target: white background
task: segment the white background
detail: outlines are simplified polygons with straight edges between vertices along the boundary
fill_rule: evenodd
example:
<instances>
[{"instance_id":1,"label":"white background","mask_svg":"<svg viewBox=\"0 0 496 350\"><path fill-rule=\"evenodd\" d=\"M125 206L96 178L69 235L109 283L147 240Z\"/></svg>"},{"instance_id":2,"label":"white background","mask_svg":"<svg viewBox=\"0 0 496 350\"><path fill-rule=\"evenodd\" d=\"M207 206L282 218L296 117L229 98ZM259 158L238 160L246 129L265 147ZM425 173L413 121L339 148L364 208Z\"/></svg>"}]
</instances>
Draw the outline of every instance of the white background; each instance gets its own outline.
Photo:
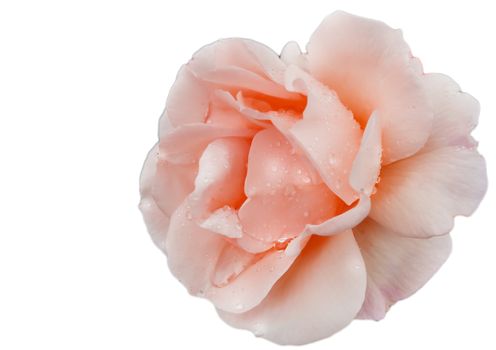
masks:
<instances>
[{"instance_id":1,"label":"white background","mask_svg":"<svg viewBox=\"0 0 496 350\"><path fill-rule=\"evenodd\" d=\"M158 119L177 70L200 47L221 37L242 36L260 41L279 51L288 40L296 40L302 47L325 15L337 9L382 20L403 30L414 54L422 59L426 72L442 72L452 76L462 87L480 100L482 109L479 127L474 134L488 163L490 188L480 208L471 218L457 218L452 256L431 282L411 298L395 305L382 322L357 321L331 338L309 345L307 349L448 349L452 348L495 349L496 259L495 210L496 206L495 179L496 57L494 35L496 27L490 1L441 2L345 1L134 1L0 1L0 349L165 349L211 347L222 349L277 349L276 345L225 325L207 301L191 297L167 270L166 259L150 241L138 209L138 178L145 155L156 140Z\"/></svg>"}]
</instances>

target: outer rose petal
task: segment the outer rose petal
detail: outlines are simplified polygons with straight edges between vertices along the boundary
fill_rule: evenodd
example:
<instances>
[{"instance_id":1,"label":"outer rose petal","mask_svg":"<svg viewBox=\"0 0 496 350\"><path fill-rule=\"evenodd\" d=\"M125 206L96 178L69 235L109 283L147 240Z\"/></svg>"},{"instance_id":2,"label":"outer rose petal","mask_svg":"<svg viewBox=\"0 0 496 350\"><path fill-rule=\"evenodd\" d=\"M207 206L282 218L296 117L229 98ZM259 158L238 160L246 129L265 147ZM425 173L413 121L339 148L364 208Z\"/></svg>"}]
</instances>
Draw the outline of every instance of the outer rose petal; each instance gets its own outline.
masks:
<instances>
[{"instance_id":1,"label":"outer rose petal","mask_svg":"<svg viewBox=\"0 0 496 350\"><path fill-rule=\"evenodd\" d=\"M188 290L192 294L205 297L211 300L216 307L234 313L244 312L259 304L266 296L276 281L284 274L294 261L296 257L287 255L283 250L275 250L267 253L261 258L253 257L254 262L240 269L237 265L221 260L232 257L225 254L225 249L231 244L223 236L199 227L191 218L188 202L186 200L172 215L166 242L166 248L168 252L168 262L170 270L176 277ZM239 248L238 252L243 254L242 258L244 262L251 260L245 256L250 253L242 252ZM224 282L219 274L230 277ZM219 283L224 286L218 287L212 283ZM232 273L225 270L232 267ZM219 267L221 271L215 271Z\"/></svg>"},{"instance_id":2,"label":"outer rose petal","mask_svg":"<svg viewBox=\"0 0 496 350\"><path fill-rule=\"evenodd\" d=\"M180 164L195 163L199 158L206 146L211 142L219 138L234 137L250 138L257 132L251 129L233 128L224 127L212 124L187 124L174 129L165 135L161 136L161 140L159 145L161 158L165 159L171 163Z\"/></svg>"},{"instance_id":3,"label":"outer rose petal","mask_svg":"<svg viewBox=\"0 0 496 350\"><path fill-rule=\"evenodd\" d=\"M447 233L452 229L455 215L470 216L477 207L484 195L487 185L486 168L484 159L475 150L456 147L445 147L391 164L382 169L381 181L373 201L370 215L372 219L395 232L408 236L419 237L428 237Z\"/></svg>"},{"instance_id":4,"label":"outer rose petal","mask_svg":"<svg viewBox=\"0 0 496 350\"><path fill-rule=\"evenodd\" d=\"M363 303L366 286L366 274L363 261L359 250L351 231L346 231L340 234L330 237L312 237L307 246L293 266L276 284L262 303L250 311L240 314L236 314L219 311L221 318L234 327L247 329L258 335L280 344L303 344L318 340L329 336L346 326L355 316Z\"/></svg>"},{"instance_id":5,"label":"outer rose petal","mask_svg":"<svg viewBox=\"0 0 496 350\"><path fill-rule=\"evenodd\" d=\"M209 93L206 84L201 81L190 70L186 65L181 67L171 88L167 99L165 112L160 119L159 135L161 136L168 131L167 124L169 122L174 126L184 125L190 123L199 123L204 122L208 112L209 100Z\"/></svg>"},{"instance_id":6,"label":"outer rose petal","mask_svg":"<svg viewBox=\"0 0 496 350\"><path fill-rule=\"evenodd\" d=\"M155 181L156 170L158 158L158 144L156 144L149 152L144 163L140 178L140 188L141 200L139 204L140 209L144 218L145 223L153 241L159 248L165 251L165 239L169 224L169 216L160 210L153 197L153 185Z\"/></svg>"},{"instance_id":7,"label":"outer rose petal","mask_svg":"<svg viewBox=\"0 0 496 350\"><path fill-rule=\"evenodd\" d=\"M469 94L462 92L458 84L449 77L445 75L436 73L427 74L422 77L423 83L432 106L434 113L433 127L428 140L422 151L423 152L446 146L474 146L477 144L469 134L477 124L480 107L478 101Z\"/></svg>"},{"instance_id":8,"label":"outer rose petal","mask_svg":"<svg viewBox=\"0 0 496 350\"><path fill-rule=\"evenodd\" d=\"M451 251L451 240L449 235L442 236L425 239L402 237L371 220L369 218L353 230L364 259L368 277L366 298L358 317L379 320L383 318L392 304L411 295L424 285L445 262Z\"/></svg>"},{"instance_id":9,"label":"outer rose petal","mask_svg":"<svg viewBox=\"0 0 496 350\"><path fill-rule=\"evenodd\" d=\"M159 158L156 170L156 174L154 179L152 195L157 205L165 215L170 216L194 188L194 182L198 169L197 164L174 164Z\"/></svg>"},{"instance_id":10,"label":"outer rose petal","mask_svg":"<svg viewBox=\"0 0 496 350\"><path fill-rule=\"evenodd\" d=\"M310 73L337 93L342 102L352 110L355 117L363 126L373 110L377 110L380 116L383 129L384 160L385 164L407 157L417 152L425 143L430 133L432 122L432 114L420 80L422 70L419 61L411 56L410 49L404 41L399 30L394 30L381 22L352 15L339 11L327 17L313 34L307 46Z\"/></svg>"}]
</instances>

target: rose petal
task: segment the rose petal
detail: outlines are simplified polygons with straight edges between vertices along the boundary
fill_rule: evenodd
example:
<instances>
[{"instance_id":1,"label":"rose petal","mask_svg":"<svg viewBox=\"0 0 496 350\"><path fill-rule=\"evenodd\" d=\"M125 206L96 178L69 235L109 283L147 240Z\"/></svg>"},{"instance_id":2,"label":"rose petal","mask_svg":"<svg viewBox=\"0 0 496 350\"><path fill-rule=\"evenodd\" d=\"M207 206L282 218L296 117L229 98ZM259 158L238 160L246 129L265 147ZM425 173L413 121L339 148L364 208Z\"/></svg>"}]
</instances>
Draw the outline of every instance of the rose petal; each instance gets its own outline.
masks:
<instances>
[{"instance_id":1,"label":"rose petal","mask_svg":"<svg viewBox=\"0 0 496 350\"><path fill-rule=\"evenodd\" d=\"M266 46L260 43L251 40L239 38L231 38L227 39L221 39L203 47L194 54L192 60L187 64L196 75L201 75L206 72L213 71L217 69L230 66L237 67L250 71L263 77L269 78L270 76L267 72L271 67L267 65L267 61L262 58L263 62L258 58L264 55L273 56L272 64L274 64L274 69L280 69L282 62L277 63L277 57L276 53ZM253 50L258 50L257 55Z\"/></svg>"},{"instance_id":2,"label":"rose petal","mask_svg":"<svg viewBox=\"0 0 496 350\"><path fill-rule=\"evenodd\" d=\"M249 141L238 138L222 138L214 141L207 146L199 161L199 169L198 174L195 180L195 187L190 196L190 202L193 214L197 218L203 220L212 212L224 206L239 207L245 198L243 191L244 181L246 174L246 166L248 151L250 146Z\"/></svg>"},{"instance_id":3,"label":"rose petal","mask_svg":"<svg viewBox=\"0 0 496 350\"><path fill-rule=\"evenodd\" d=\"M255 134L256 130L251 129L233 128L229 128L211 124L189 124L180 126L176 128L168 134L161 137L160 146L160 157L170 162L178 164L194 163L198 160L205 147L211 142L220 138L232 137L249 138Z\"/></svg>"},{"instance_id":4,"label":"rose petal","mask_svg":"<svg viewBox=\"0 0 496 350\"><path fill-rule=\"evenodd\" d=\"M326 18L313 34L307 46L310 73L337 93L343 104L352 110L355 117L363 127L374 109L380 114L383 131L384 163L387 164L414 154L424 145L430 133L432 122L432 113L421 80L422 69L419 61L411 55L409 47L404 41L399 30L394 30L381 22L348 14L338 10Z\"/></svg>"},{"instance_id":5,"label":"rose petal","mask_svg":"<svg viewBox=\"0 0 496 350\"><path fill-rule=\"evenodd\" d=\"M369 196L373 193L374 186L377 181L381 167L381 157L382 153L381 140L381 134L380 123L377 114L374 112L368 121L361 142L360 147L353 162L349 180L351 187L357 191L362 192Z\"/></svg>"},{"instance_id":6,"label":"rose petal","mask_svg":"<svg viewBox=\"0 0 496 350\"><path fill-rule=\"evenodd\" d=\"M402 299L409 297L425 284L443 264L449 256L451 249L451 240L449 235L442 236L425 239L402 237L370 219L368 219L353 230L364 259L368 277L366 296L364 304L358 316L360 318L379 320L383 318L390 306Z\"/></svg>"},{"instance_id":7,"label":"rose petal","mask_svg":"<svg viewBox=\"0 0 496 350\"><path fill-rule=\"evenodd\" d=\"M165 119L169 120L173 126L178 126L191 123L200 123L204 121L208 113L209 97L207 86L196 77L188 66L184 65L179 71L175 81L170 90L167 100L165 112L160 120L160 137L168 130L163 124L166 123Z\"/></svg>"},{"instance_id":8,"label":"rose petal","mask_svg":"<svg viewBox=\"0 0 496 350\"><path fill-rule=\"evenodd\" d=\"M273 81L263 77L253 72L234 66L228 66L224 67L220 67L210 71L202 72L199 76L203 80L223 87L241 89L245 89L259 92L271 96L290 99L295 97L295 94L289 92L282 86Z\"/></svg>"},{"instance_id":9,"label":"rose petal","mask_svg":"<svg viewBox=\"0 0 496 350\"><path fill-rule=\"evenodd\" d=\"M223 235L229 238L238 238L242 237L242 227L238 216L236 211L232 208L228 206L225 206L216 210L204 221L199 226L203 228Z\"/></svg>"},{"instance_id":10,"label":"rose petal","mask_svg":"<svg viewBox=\"0 0 496 350\"><path fill-rule=\"evenodd\" d=\"M316 225L307 225L306 230L314 234L326 236L332 235L353 228L366 218L369 213L371 204L370 198L367 196L362 194L356 205L339 215L337 215L328 220Z\"/></svg>"},{"instance_id":11,"label":"rose petal","mask_svg":"<svg viewBox=\"0 0 496 350\"><path fill-rule=\"evenodd\" d=\"M169 215L166 215L157 205L153 196L153 187L155 180L158 157L158 144L156 144L149 152L144 163L142 171L140 175L140 189L141 199L139 204L139 208L142 214L149 233L152 239L157 246L165 252L165 239L169 224Z\"/></svg>"},{"instance_id":12,"label":"rose petal","mask_svg":"<svg viewBox=\"0 0 496 350\"><path fill-rule=\"evenodd\" d=\"M322 183L321 178L306 158L295 150L282 134L272 127L257 133L253 139L248 158L248 170L245 185L245 192L248 197L254 196L258 194L269 194L281 190L285 190L289 185L289 192L295 191L291 187Z\"/></svg>"},{"instance_id":13,"label":"rose petal","mask_svg":"<svg viewBox=\"0 0 496 350\"><path fill-rule=\"evenodd\" d=\"M170 216L182 202L194 189L194 180L198 171L198 164L174 164L165 160L161 160L159 154L159 160L157 164L156 173L154 180L152 194L155 201L158 206L165 215Z\"/></svg>"},{"instance_id":14,"label":"rose petal","mask_svg":"<svg viewBox=\"0 0 496 350\"><path fill-rule=\"evenodd\" d=\"M257 91L266 95L284 98L290 98L297 97L296 94L286 91L282 85L283 76L286 66L276 53L266 46L262 44L252 40L237 38L230 39L222 39L204 47L194 54L193 58L188 64L188 66L197 78L207 82L212 83L218 86Z\"/></svg>"},{"instance_id":15,"label":"rose petal","mask_svg":"<svg viewBox=\"0 0 496 350\"><path fill-rule=\"evenodd\" d=\"M250 265L246 264L247 259L246 252L236 251L244 256L241 271L237 264L233 264L220 259L227 259L232 261L232 254L223 254L230 244L223 236L201 228L192 220L188 203L186 200L171 217L169 232L167 236L166 247L169 253L168 262L170 270L187 289L192 294L205 297L211 300L216 307L234 313L246 311L259 304L266 296L275 282L284 274L294 261L295 257L286 256L283 250L275 250L267 253L261 258L253 257L257 261ZM226 285L218 287L213 284L214 281L218 283L223 280L220 275L229 276L233 275L234 279L230 279ZM229 266L234 270L229 272Z\"/></svg>"},{"instance_id":16,"label":"rose petal","mask_svg":"<svg viewBox=\"0 0 496 350\"><path fill-rule=\"evenodd\" d=\"M307 225L302 233L292 240L286 251L288 254L297 255L301 252L308 237L314 234L322 236L330 236L353 228L365 219L369 213L371 205L370 199L367 195L361 194L360 198L355 206L351 208L345 208L345 211L319 224L313 224Z\"/></svg>"},{"instance_id":17,"label":"rose petal","mask_svg":"<svg viewBox=\"0 0 496 350\"><path fill-rule=\"evenodd\" d=\"M331 217L335 214L338 201L334 194L328 189L326 185L322 184L321 185L305 186L304 188L286 187L286 191L282 192L277 192L273 194L261 195L250 197L244 202L239 211L239 217L245 233L255 239L267 242L271 242L293 238L303 231L307 223L319 223Z\"/></svg>"},{"instance_id":18,"label":"rose petal","mask_svg":"<svg viewBox=\"0 0 496 350\"><path fill-rule=\"evenodd\" d=\"M449 77L444 74L427 74L423 76L423 83L430 101L434 114L432 131L426 144L422 150L423 152L438 148L445 146L474 146L477 144L469 134L477 125L480 107L478 101L469 94L462 92L458 84Z\"/></svg>"},{"instance_id":19,"label":"rose petal","mask_svg":"<svg viewBox=\"0 0 496 350\"><path fill-rule=\"evenodd\" d=\"M247 329L256 334L279 344L303 344L327 337L343 328L353 319L363 303L366 285L366 274L362 258L351 231L329 237L312 237L302 254L291 268L274 286L266 298L255 308L247 312L239 314L224 312L219 310L219 314L223 320L234 327Z\"/></svg>"},{"instance_id":20,"label":"rose petal","mask_svg":"<svg viewBox=\"0 0 496 350\"><path fill-rule=\"evenodd\" d=\"M298 43L291 41L286 44L283 48L280 56L282 61L289 65L294 65L308 72L308 63L307 56L302 53Z\"/></svg>"},{"instance_id":21,"label":"rose petal","mask_svg":"<svg viewBox=\"0 0 496 350\"><path fill-rule=\"evenodd\" d=\"M211 287L206 290L205 295L218 309L235 314L242 313L252 309L261 303L266 297L275 283L283 276L293 263L296 258L285 254L283 250L272 250L262 256L259 260L255 257L256 262L245 269L233 280L223 287ZM249 254L240 249L245 254ZM235 263L234 267L237 267Z\"/></svg>"},{"instance_id":22,"label":"rose petal","mask_svg":"<svg viewBox=\"0 0 496 350\"><path fill-rule=\"evenodd\" d=\"M358 196L349 184L348 179L353 160L358 150L362 133L351 112L344 107L334 93L295 66L291 66L287 73L286 87L295 91L307 93L307 106L303 115L303 119L296 122L288 131L288 136L306 155L318 171L324 181L329 187L334 192L347 204L351 204Z\"/></svg>"},{"instance_id":23,"label":"rose petal","mask_svg":"<svg viewBox=\"0 0 496 350\"><path fill-rule=\"evenodd\" d=\"M479 204L486 190L487 182L485 161L475 150L456 147L444 147L428 153L424 153L389 165L382 169L381 180L375 195L370 215L374 220L393 231L404 235L418 237L428 237L447 233L452 229L455 215L470 216Z\"/></svg>"}]
</instances>

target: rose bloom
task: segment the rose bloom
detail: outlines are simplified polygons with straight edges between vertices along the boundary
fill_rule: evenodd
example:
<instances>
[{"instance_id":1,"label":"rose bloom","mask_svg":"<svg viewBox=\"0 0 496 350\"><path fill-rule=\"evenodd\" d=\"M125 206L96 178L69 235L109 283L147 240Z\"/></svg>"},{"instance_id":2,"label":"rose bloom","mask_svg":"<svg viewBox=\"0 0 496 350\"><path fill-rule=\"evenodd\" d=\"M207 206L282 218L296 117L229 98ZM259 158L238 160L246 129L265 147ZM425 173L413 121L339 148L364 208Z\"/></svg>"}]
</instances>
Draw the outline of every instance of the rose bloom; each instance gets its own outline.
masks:
<instances>
[{"instance_id":1,"label":"rose bloom","mask_svg":"<svg viewBox=\"0 0 496 350\"><path fill-rule=\"evenodd\" d=\"M140 207L152 239L167 256L170 269L191 294L211 300L224 322L280 344L303 344L330 336L357 318L380 320L394 303L409 296L425 284L447 259L451 248L450 233L455 215L471 215L484 195L487 182L485 164L470 133L477 123L479 104L450 78L440 74L425 74L419 60L412 55L400 32L380 22L337 11L325 18L310 39L304 54L294 42L287 43L280 56L259 42L243 39L220 40L202 48L180 70L169 94L164 114L160 120L159 141L148 154L140 179L141 200Z\"/></svg>"}]
</instances>

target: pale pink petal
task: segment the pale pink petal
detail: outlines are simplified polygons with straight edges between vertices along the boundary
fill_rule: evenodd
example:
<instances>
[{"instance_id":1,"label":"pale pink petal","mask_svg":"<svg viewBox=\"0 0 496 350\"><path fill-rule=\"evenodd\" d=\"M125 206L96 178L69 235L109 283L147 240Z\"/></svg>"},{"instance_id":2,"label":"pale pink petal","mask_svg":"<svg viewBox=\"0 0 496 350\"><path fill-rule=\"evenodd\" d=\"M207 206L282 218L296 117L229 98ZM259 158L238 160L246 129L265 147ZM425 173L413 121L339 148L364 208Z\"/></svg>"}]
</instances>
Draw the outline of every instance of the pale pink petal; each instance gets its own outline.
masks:
<instances>
[{"instance_id":1,"label":"pale pink petal","mask_svg":"<svg viewBox=\"0 0 496 350\"><path fill-rule=\"evenodd\" d=\"M250 129L259 130L270 125L268 122L261 122L248 117L243 113L237 107L235 98L228 92L224 90L213 90L209 113L206 122L221 127L227 128Z\"/></svg>"},{"instance_id":2,"label":"pale pink petal","mask_svg":"<svg viewBox=\"0 0 496 350\"><path fill-rule=\"evenodd\" d=\"M431 131L432 113L421 81L422 69L419 61L413 57L399 30L394 30L381 22L348 14L341 11L337 11L324 19L312 36L307 46L310 73L336 93L345 106L351 109L355 118L364 126L372 111L376 110L380 116L383 133L384 160L385 164L404 158L416 153L425 143Z\"/></svg>"},{"instance_id":3,"label":"pale pink petal","mask_svg":"<svg viewBox=\"0 0 496 350\"><path fill-rule=\"evenodd\" d=\"M256 134L252 142L248 158L248 170L245 185L245 193L249 197L259 194L268 194L288 188L289 192L295 191L294 186L303 186L322 183L322 180L307 159L291 146L287 139L279 132L275 128L271 127Z\"/></svg>"},{"instance_id":4,"label":"pale pink petal","mask_svg":"<svg viewBox=\"0 0 496 350\"><path fill-rule=\"evenodd\" d=\"M408 236L421 237L428 237L447 233L452 229L455 215L470 216L479 204L486 190L487 182L485 161L475 150L457 147L444 147L430 152L417 155L389 165L381 170L381 180L374 198L370 216L379 223L395 232Z\"/></svg>"},{"instance_id":5,"label":"pale pink petal","mask_svg":"<svg viewBox=\"0 0 496 350\"><path fill-rule=\"evenodd\" d=\"M256 335L280 344L303 344L327 337L338 331L350 323L359 310L363 302L366 286L366 274L363 261L359 249L350 230L340 234L329 237L312 237L302 254L291 268L274 286L268 295L258 306L247 312L238 314L221 311L219 313L223 320L234 327L248 329Z\"/></svg>"},{"instance_id":6,"label":"pale pink petal","mask_svg":"<svg viewBox=\"0 0 496 350\"><path fill-rule=\"evenodd\" d=\"M282 85L286 65L273 50L262 44L252 40L237 38L219 40L204 47L198 51L187 65L198 79L222 87L227 87L237 89L246 89L260 92L266 95L284 98L292 98L297 96L296 94L286 91Z\"/></svg>"},{"instance_id":7,"label":"pale pink petal","mask_svg":"<svg viewBox=\"0 0 496 350\"><path fill-rule=\"evenodd\" d=\"M247 119L251 122L261 127L270 127L269 119L270 121L270 114L265 114L251 108L244 106L242 99L236 98L228 92L223 90L214 90L214 96L217 100L221 101L232 108L234 111L238 112ZM236 96L242 97L242 93Z\"/></svg>"},{"instance_id":8,"label":"pale pink petal","mask_svg":"<svg viewBox=\"0 0 496 350\"><path fill-rule=\"evenodd\" d=\"M286 187L285 191L276 192L272 194L263 194L250 197L244 202L239 211L239 216L241 224L245 233L255 239L267 242L282 241L296 236L301 233L308 223L319 223L335 215L337 205L339 201L324 183L319 185L311 185L300 188L294 187Z\"/></svg>"},{"instance_id":9,"label":"pale pink petal","mask_svg":"<svg viewBox=\"0 0 496 350\"><path fill-rule=\"evenodd\" d=\"M273 248L274 246L274 242L269 242L261 240L246 234L243 234L241 238L236 239L236 244L241 248L248 252L256 254L257 253L261 253Z\"/></svg>"},{"instance_id":10,"label":"pale pink petal","mask_svg":"<svg viewBox=\"0 0 496 350\"><path fill-rule=\"evenodd\" d=\"M366 195L362 194L358 200L356 205L340 214L335 216L330 219L319 224L309 225L305 229L313 234L328 236L353 228L366 218L369 213L371 205L370 198Z\"/></svg>"},{"instance_id":11,"label":"pale pink petal","mask_svg":"<svg viewBox=\"0 0 496 350\"><path fill-rule=\"evenodd\" d=\"M294 65L308 72L308 61L307 56L302 53L300 48L298 44L293 41L289 41L283 48L281 54L281 60L288 65Z\"/></svg>"},{"instance_id":12,"label":"pale pink petal","mask_svg":"<svg viewBox=\"0 0 496 350\"><path fill-rule=\"evenodd\" d=\"M358 150L362 133L357 122L353 118L351 112L344 107L334 93L297 67L291 66L287 73L286 87L295 91L307 93L307 105L303 115L303 119L296 122L288 132L289 139L297 145L308 157L330 189L340 197L346 204L350 204L359 197L349 184L348 180L354 158Z\"/></svg>"},{"instance_id":13,"label":"pale pink petal","mask_svg":"<svg viewBox=\"0 0 496 350\"><path fill-rule=\"evenodd\" d=\"M373 193L374 186L377 181L381 167L381 157L382 153L381 140L381 130L379 118L376 113L373 113L367 123L359 149L354 160L350 175L349 181L352 188L359 192L362 192L369 196Z\"/></svg>"},{"instance_id":14,"label":"pale pink petal","mask_svg":"<svg viewBox=\"0 0 496 350\"><path fill-rule=\"evenodd\" d=\"M240 128L231 128L210 124L189 124L177 127L168 134L161 136L160 146L159 144L161 158L177 164L184 164L196 162L207 145L211 142L219 138L233 137L250 138L256 133L257 130Z\"/></svg>"},{"instance_id":15,"label":"pale pink petal","mask_svg":"<svg viewBox=\"0 0 496 350\"><path fill-rule=\"evenodd\" d=\"M166 243L168 253L168 263L171 271L176 277L188 290L192 294L207 298L213 302L216 307L234 313L247 311L260 303L266 296L274 284L287 270L291 265L296 257L287 256L283 250L273 250L261 256L250 257L249 253L237 248L228 248L231 244L223 236L199 227L192 218L188 203L186 200L172 215ZM235 262L237 257L241 263Z\"/></svg>"},{"instance_id":16,"label":"pale pink petal","mask_svg":"<svg viewBox=\"0 0 496 350\"><path fill-rule=\"evenodd\" d=\"M192 219L192 215L190 211L190 207L186 199L171 216L170 224L166 242L166 248L168 252L168 264L172 273L188 290L193 295L203 294L206 288L211 285L211 279L215 271L215 266L219 255L224 248L228 243L223 236L201 228Z\"/></svg>"},{"instance_id":17,"label":"pale pink petal","mask_svg":"<svg viewBox=\"0 0 496 350\"><path fill-rule=\"evenodd\" d=\"M204 121L208 112L209 98L209 94L207 85L199 80L195 76L187 66L182 66L178 73L175 81L170 90L167 100L165 112L161 119L160 136L166 131L162 124L164 118L168 118L173 126L177 126L192 123L200 123Z\"/></svg>"},{"instance_id":18,"label":"pale pink petal","mask_svg":"<svg viewBox=\"0 0 496 350\"><path fill-rule=\"evenodd\" d=\"M194 189L194 182L198 169L198 164L174 164L165 160L161 160L159 155L159 160L157 164L156 175L154 179L152 195L156 203L165 215L170 216L182 202Z\"/></svg>"},{"instance_id":19,"label":"pale pink petal","mask_svg":"<svg viewBox=\"0 0 496 350\"><path fill-rule=\"evenodd\" d=\"M242 228L237 212L233 208L228 206L225 206L216 210L209 216L199 225L203 228L223 235L229 238L238 238L242 237Z\"/></svg>"},{"instance_id":20,"label":"pale pink petal","mask_svg":"<svg viewBox=\"0 0 496 350\"><path fill-rule=\"evenodd\" d=\"M364 259L368 278L365 302L358 316L360 318L379 320L383 318L391 305L412 295L428 281L447 259L451 250L451 240L449 235L434 237L427 239L403 237L370 219L368 219L353 230Z\"/></svg>"},{"instance_id":21,"label":"pale pink petal","mask_svg":"<svg viewBox=\"0 0 496 350\"><path fill-rule=\"evenodd\" d=\"M253 52L247 45L248 39L236 38L222 39L214 42L203 47L196 52L188 65L198 76L206 72L229 66L235 66L268 78L267 72L267 68L261 63ZM259 46L260 50L265 51L267 55L271 54L277 57L275 53L263 44L251 41L253 46Z\"/></svg>"},{"instance_id":22,"label":"pale pink petal","mask_svg":"<svg viewBox=\"0 0 496 350\"><path fill-rule=\"evenodd\" d=\"M139 204L139 208L142 214L149 233L155 244L165 252L165 239L169 224L169 215L166 215L157 205L153 196L153 187L155 182L156 170L158 158L158 144L156 144L149 152L144 163L140 178L140 189L141 199Z\"/></svg>"},{"instance_id":23,"label":"pale pink petal","mask_svg":"<svg viewBox=\"0 0 496 350\"><path fill-rule=\"evenodd\" d=\"M285 254L284 250L272 250L259 256L254 256L250 262L256 261L251 265L245 260L245 268L238 265L242 260L241 256L245 256L244 259L248 253L239 248L233 248L238 250L240 254L229 267L233 269L232 276L228 284L220 287L214 286L206 290L205 297L212 301L217 308L224 311L235 314L242 313L252 309L261 303L270 291L273 286L287 271L295 261L296 257ZM223 270L222 274L227 274ZM238 274L235 273L241 270Z\"/></svg>"},{"instance_id":24,"label":"pale pink petal","mask_svg":"<svg viewBox=\"0 0 496 350\"><path fill-rule=\"evenodd\" d=\"M273 81L263 77L253 72L234 66L223 66L210 71L202 72L199 76L202 80L210 83L214 83L217 86L228 88L245 89L259 92L271 96L290 99L295 97L295 94L287 91L284 87Z\"/></svg>"},{"instance_id":25,"label":"pale pink petal","mask_svg":"<svg viewBox=\"0 0 496 350\"><path fill-rule=\"evenodd\" d=\"M199 169L198 174L195 180L195 187L190 196L190 202L195 219L205 220L212 212L224 206L239 207L245 198L243 190L248 152L250 145L249 141L241 138L222 138L214 141L207 146L199 161Z\"/></svg>"},{"instance_id":26,"label":"pale pink petal","mask_svg":"<svg viewBox=\"0 0 496 350\"><path fill-rule=\"evenodd\" d=\"M330 236L353 228L365 219L370 212L371 202L370 198L366 194L361 194L360 198L357 202L356 205L351 208L345 207L344 211L319 224L310 224L306 226L303 232L290 242L290 247L288 245L287 254L298 255L303 248L308 237L314 234L322 236Z\"/></svg>"},{"instance_id":27,"label":"pale pink petal","mask_svg":"<svg viewBox=\"0 0 496 350\"><path fill-rule=\"evenodd\" d=\"M422 151L427 151L446 146L473 146L477 144L469 134L477 125L480 107L478 101L473 97L467 93L462 92L458 84L449 77L444 74L426 74L422 79L434 113L433 126L431 133L427 142Z\"/></svg>"}]
</instances>

